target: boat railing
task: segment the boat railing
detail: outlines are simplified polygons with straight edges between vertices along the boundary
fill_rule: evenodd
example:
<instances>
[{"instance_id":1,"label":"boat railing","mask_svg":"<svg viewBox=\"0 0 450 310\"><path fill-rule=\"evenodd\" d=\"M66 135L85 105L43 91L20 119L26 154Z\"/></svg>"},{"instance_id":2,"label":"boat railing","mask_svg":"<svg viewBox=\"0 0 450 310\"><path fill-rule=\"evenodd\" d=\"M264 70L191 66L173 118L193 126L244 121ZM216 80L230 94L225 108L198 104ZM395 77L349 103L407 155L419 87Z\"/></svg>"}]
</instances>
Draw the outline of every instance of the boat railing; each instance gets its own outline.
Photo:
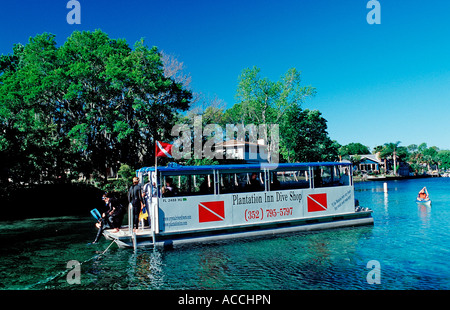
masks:
<instances>
[{"instance_id":1,"label":"boat railing","mask_svg":"<svg viewBox=\"0 0 450 310\"><path fill-rule=\"evenodd\" d=\"M133 208L131 203L129 203L128 208L128 231L130 235L132 235L133 229Z\"/></svg>"}]
</instances>

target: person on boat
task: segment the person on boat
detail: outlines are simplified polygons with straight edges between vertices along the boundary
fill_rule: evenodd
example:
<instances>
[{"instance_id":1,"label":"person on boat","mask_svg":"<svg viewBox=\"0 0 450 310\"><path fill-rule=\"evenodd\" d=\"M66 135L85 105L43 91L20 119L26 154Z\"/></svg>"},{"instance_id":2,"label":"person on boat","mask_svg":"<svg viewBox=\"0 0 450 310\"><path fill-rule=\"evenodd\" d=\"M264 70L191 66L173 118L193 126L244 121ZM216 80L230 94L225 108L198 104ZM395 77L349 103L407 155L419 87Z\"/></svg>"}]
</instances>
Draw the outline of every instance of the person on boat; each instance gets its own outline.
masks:
<instances>
[{"instance_id":1,"label":"person on boat","mask_svg":"<svg viewBox=\"0 0 450 310\"><path fill-rule=\"evenodd\" d=\"M211 194L213 193L213 189L210 185L209 187L208 181L206 178L202 183L199 188L199 193L203 195Z\"/></svg>"},{"instance_id":2,"label":"person on boat","mask_svg":"<svg viewBox=\"0 0 450 310\"><path fill-rule=\"evenodd\" d=\"M173 179L169 177L167 178L166 179L166 185L162 190L163 197L172 197L177 195L178 194L178 190L177 188L173 183Z\"/></svg>"},{"instance_id":3,"label":"person on boat","mask_svg":"<svg viewBox=\"0 0 450 310\"><path fill-rule=\"evenodd\" d=\"M426 187L424 187L419 191L418 198L418 199L423 200L427 200L429 199L429 195L427 191Z\"/></svg>"},{"instance_id":4,"label":"person on boat","mask_svg":"<svg viewBox=\"0 0 450 310\"><path fill-rule=\"evenodd\" d=\"M122 204L121 204L117 198L113 197L111 193L107 193L105 197L105 201L108 207L109 207L108 212L106 216L108 217L109 223L111 223L111 228L113 228L115 232L118 232L122 224L123 219L125 211L125 209Z\"/></svg>"},{"instance_id":5,"label":"person on boat","mask_svg":"<svg viewBox=\"0 0 450 310\"><path fill-rule=\"evenodd\" d=\"M94 244L98 242L98 240L102 234L103 230L107 228L113 228L114 232L118 232L120 228L123 219L124 209L117 199L113 197L111 193L105 193L102 198L104 200L107 210L103 213L101 218L96 224L98 231L95 239L93 242Z\"/></svg>"},{"instance_id":6,"label":"person on boat","mask_svg":"<svg viewBox=\"0 0 450 310\"><path fill-rule=\"evenodd\" d=\"M133 184L129 189L128 194L128 201L130 205L131 203L133 210L133 231L135 232L139 225L139 215L144 205L142 195L142 191L141 187L139 183L139 178L134 176L132 180Z\"/></svg>"},{"instance_id":7,"label":"person on boat","mask_svg":"<svg viewBox=\"0 0 450 310\"><path fill-rule=\"evenodd\" d=\"M258 191L263 190L263 189L259 180L258 177L257 173L252 173L252 174L250 178L249 183L247 186L248 190L251 191Z\"/></svg>"}]
</instances>

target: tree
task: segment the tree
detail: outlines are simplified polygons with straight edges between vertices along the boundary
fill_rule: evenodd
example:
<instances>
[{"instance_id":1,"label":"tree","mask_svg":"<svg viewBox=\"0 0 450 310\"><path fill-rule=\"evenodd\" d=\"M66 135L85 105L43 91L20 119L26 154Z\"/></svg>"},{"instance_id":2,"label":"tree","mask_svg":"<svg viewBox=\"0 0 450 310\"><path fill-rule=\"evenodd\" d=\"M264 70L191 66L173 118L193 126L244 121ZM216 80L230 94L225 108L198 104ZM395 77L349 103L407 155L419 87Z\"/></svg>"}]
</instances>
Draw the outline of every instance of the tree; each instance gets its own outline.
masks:
<instances>
[{"instance_id":1,"label":"tree","mask_svg":"<svg viewBox=\"0 0 450 310\"><path fill-rule=\"evenodd\" d=\"M387 168L386 163L386 159L388 158L392 158L394 163L393 165L394 167L394 175L397 175L397 158L398 160L397 152L398 146L402 142L398 141L394 143L385 143L383 148L381 150L380 154L380 158L385 159L385 165Z\"/></svg>"},{"instance_id":2,"label":"tree","mask_svg":"<svg viewBox=\"0 0 450 310\"><path fill-rule=\"evenodd\" d=\"M63 161L61 155L66 152L68 144L66 139L59 134L57 123L52 121L52 116L56 110L55 105L48 99L55 88L53 81L55 75L50 73L56 69L57 48L54 36L49 34L43 34L30 39L26 46L15 44L12 55L2 56L0 60L0 99L1 106L0 115L0 140L2 144L0 148L0 157L3 165L1 183L8 183L8 179L12 179L18 184L31 182L35 180L46 181L49 175L58 176L64 174L61 165ZM69 155L66 160L71 160Z\"/></svg>"},{"instance_id":3,"label":"tree","mask_svg":"<svg viewBox=\"0 0 450 310\"><path fill-rule=\"evenodd\" d=\"M339 155L343 157L349 157L349 155L359 155L370 154L368 147L360 143L353 143L353 142L339 148Z\"/></svg>"},{"instance_id":4,"label":"tree","mask_svg":"<svg viewBox=\"0 0 450 310\"><path fill-rule=\"evenodd\" d=\"M340 146L337 142L330 139L327 132L326 120L322 117L320 112L316 110L311 110L307 109L303 110L297 106L293 106L286 114L280 127L280 150L284 160L292 162L334 161L338 159L338 150Z\"/></svg>"},{"instance_id":5,"label":"tree","mask_svg":"<svg viewBox=\"0 0 450 310\"><path fill-rule=\"evenodd\" d=\"M437 146L433 146L428 148L427 148L422 151L423 156L423 160L424 162L427 166L427 171L430 171L431 169L431 165L439 165L439 161L438 154L439 148L435 147Z\"/></svg>"},{"instance_id":6,"label":"tree","mask_svg":"<svg viewBox=\"0 0 450 310\"><path fill-rule=\"evenodd\" d=\"M439 163L440 168L444 169L445 170L450 169L450 150L440 150L437 155L437 159Z\"/></svg>"},{"instance_id":7,"label":"tree","mask_svg":"<svg viewBox=\"0 0 450 310\"><path fill-rule=\"evenodd\" d=\"M281 78L278 82L274 82L260 76L260 69L256 67L244 69L239 77L238 86L236 96L238 107L235 109L242 114L232 113L240 118L235 120L241 123L259 125L263 124L267 125L280 123L288 109L292 107L300 107L304 99L315 94L315 88L308 86L301 86L301 73L294 68L289 69ZM273 151L273 145L269 138L268 129L265 134L264 138L268 145L269 155L270 162L270 155Z\"/></svg>"},{"instance_id":8,"label":"tree","mask_svg":"<svg viewBox=\"0 0 450 310\"><path fill-rule=\"evenodd\" d=\"M436 146L428 147L426 143L422 143L418 146L414 144L408 146L408 150L410 151L409 156L409 161L411 166L413 170L419 172L420 170L424 171L423 166L426 165L427 167L427 171L431 170L431 165L440 165L441 159L439 155L439 150Z\"/></svg>"},{"instance_id":9,"label":"tree","mask_svg":"<svg viewBox=\"0 0 450 310\"><path fill-rule=\"evenodd\" d=\"M154 141L167 139L176 120L177 113L188 109L192 94L172 77L165 76L161 54L156 47L148 48L141 39L131 48L123 39L112 39L104 32L98 30L94 32L74 32L61 47L57 47L54 35L44 34L31 38L26 46L14 45L13 54L0 57L0 158L6 160L8 168L2 169L0 182L7 182L10 178L15 182L38 182L63 178L71 172L76 175L81 172L85 175L99 175L104 182L107 167L118 167L122 162L134 166L152 161L154 154Z\"/></svg>"}]
</instances>

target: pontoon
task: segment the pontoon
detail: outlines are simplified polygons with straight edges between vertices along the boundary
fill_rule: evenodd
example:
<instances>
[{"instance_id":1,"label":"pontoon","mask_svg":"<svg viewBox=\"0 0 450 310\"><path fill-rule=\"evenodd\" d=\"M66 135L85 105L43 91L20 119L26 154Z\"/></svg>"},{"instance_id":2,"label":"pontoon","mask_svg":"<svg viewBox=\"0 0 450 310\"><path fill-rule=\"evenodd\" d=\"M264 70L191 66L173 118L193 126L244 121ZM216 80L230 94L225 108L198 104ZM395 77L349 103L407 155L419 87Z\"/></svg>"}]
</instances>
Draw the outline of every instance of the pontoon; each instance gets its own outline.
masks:
<instances>
[{"instance_id":1,"label":"pontoon","mask_svg":"<svg viewBox=\"0 0 450 310\"><path fill-rule=\"evenodd\" d=\"M149 208L150 222L133 233L130 222L119 231L105 230L103 234L108 239L113 240L121 247L164 246L197 242L207 242L245 237L250 238L297 232L373 224L372 210L355 206L354 188L351 163L333 162L311 163L255 164L164 167L145 167L135 171L141 182L145 179L146 203ZM164 194L164 185L175 187L175 192ZM127 218L132 219L132 213Z\"/></svg>"}]
</instances>

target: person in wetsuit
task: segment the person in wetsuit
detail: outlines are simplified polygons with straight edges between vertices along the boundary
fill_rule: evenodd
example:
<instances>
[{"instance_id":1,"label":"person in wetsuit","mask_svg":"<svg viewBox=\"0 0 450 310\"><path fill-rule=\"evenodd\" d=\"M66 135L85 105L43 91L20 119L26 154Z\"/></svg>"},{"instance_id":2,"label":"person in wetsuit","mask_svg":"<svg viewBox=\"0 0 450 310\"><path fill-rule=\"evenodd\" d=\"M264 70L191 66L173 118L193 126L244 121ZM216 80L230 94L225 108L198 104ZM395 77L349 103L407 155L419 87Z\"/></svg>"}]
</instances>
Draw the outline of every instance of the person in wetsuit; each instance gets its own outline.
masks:
<instances>
[{"instance_id":1,"label":"person in wetsuit","mask_svg":"<svg viewBox=\"0 0 450 310\"><path fill-rule=\"evenodd\" d=\"M106 196L105 202L106 202L109 209L108 217L109 221L111 224L111 228L113 228L115 232L118 232L121 226L125 212L125 209L118 199L114 197L109 193Z\"/></svg>"},{"instance_id":2,"label":"person in wetsuit","mask_svg":"<svg viewBox=\"0 0 450 310\"><path fill-rule=\"evenodd\" d=\"M108 227L114 229L114 232L118 232L120 228L123 218L124 212L124 208L117 199L113 197L111 193L106 193L102 198L105 202L107 209L102 215L101 219L96 224L98 231L95 239L92 243L96 243L100 237L104 229Z\"/></svg>"},{"instance_id":3,"label":"person in wetsuit","mask_svg":"<svg viewBox=\"0 0 450 310\"><path fill-rule=\"evenodd\" d=\"M139 216L140 212L143 207L142 191L141 187L139 183L139 178L135 177L133 177L133 184L130 188L128 192L128 202L132 204L133 212L133 231L135 232L139 225Z\"/></svg>"}]
</instances>

